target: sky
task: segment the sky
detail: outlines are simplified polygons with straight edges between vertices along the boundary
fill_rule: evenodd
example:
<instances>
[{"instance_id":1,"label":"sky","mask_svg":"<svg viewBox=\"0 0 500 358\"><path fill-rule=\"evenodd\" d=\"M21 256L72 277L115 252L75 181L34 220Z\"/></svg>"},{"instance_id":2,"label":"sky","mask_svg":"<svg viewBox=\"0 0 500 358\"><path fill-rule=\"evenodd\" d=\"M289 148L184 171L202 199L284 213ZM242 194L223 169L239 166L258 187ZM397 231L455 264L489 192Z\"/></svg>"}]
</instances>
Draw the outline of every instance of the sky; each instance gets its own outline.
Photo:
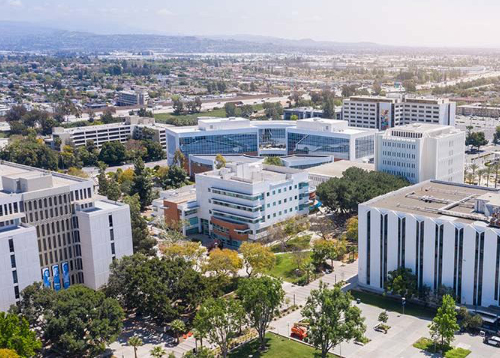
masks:
<instances>
[{"instance_id":1,"label":"sky","mask_svg":"<svg viewBox=\"0 0 500 358\"><path fill-rule=\"evenodd\" d=\"M244 34L270 36L293 39L309 39L345 42L372 42L391 45L466 47L500 47L500 28L499 24L500 0L284 0L0 0L0 20L21 21L31 22L51 27L98 33L149 33L175 35L203 35L207 36Z\"/></svg>"}]
</instances>

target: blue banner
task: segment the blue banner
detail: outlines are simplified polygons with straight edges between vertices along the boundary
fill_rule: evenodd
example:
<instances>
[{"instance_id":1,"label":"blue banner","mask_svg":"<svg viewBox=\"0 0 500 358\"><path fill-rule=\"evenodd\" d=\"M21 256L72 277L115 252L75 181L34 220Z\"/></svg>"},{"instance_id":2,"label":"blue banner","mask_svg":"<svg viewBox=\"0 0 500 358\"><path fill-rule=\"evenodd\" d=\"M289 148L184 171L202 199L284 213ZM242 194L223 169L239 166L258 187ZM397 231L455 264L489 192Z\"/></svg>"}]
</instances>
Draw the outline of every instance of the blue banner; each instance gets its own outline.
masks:
<instances>
[{"instance_id":1,"label":"blue banner","mask_svg":"<svg viewBox=\"0 0 500 358\"><path fill-rule=\"evenodd\" d=\"M62 266L63 284L64 289L65 289L69 288L70 284L70 282L69 267L68 262L63 262L61 266Z\"/></svg>"},{"instance_id":2,"label":"blue banner","mask_svg":"<svg viewBox=\"0 0 500 358\"><path fill-rule=\"evenodd\" d=\"M61 289L60 277L59 272L59 266L57 265L53 265L52 268L53 274L54 288L57 292L58 291Z\"/></svg>"},{"instance_id":3,"label":"blue banner","mask_svg":"<svg viewBox=\"0 0 500 358\"><path fill-rule=\"evenodd\" d=\"M45 268L43 269L42 270L42 274L44 287L49 288L51 287L50 277L50 273L49 268Z\"/></svg>"}]
</instances>

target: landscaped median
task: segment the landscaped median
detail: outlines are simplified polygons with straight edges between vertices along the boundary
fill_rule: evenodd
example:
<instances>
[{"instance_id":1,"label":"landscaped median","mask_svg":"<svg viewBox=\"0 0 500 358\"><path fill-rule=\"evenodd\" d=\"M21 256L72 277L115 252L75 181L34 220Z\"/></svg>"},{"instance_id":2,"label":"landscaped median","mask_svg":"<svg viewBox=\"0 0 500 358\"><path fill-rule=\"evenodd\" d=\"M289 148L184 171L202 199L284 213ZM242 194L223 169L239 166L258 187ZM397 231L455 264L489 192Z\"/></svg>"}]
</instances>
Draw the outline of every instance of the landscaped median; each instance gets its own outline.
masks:
<instances>
[{"instance_id":1,"label":"landscaped median","mask_svg":"<svg viewBox=\"0 0 500 358\"><path fill-rule=\"evenodd\" d=\"M449 358L464 358L468 356L472 351L466 349L460 348L455 348L448 346L441 347L441 345L436 343L432 340L428 338L423 337L416 341L413 345L414 347L425 351L431 353L441 353L442 351L444 357Z\"/></svg>"},{"instance_id":2,"label":"landscaped median","mask_svg":"<svg viewBox=\"0 0 500 358\"><path fill-rule=\"evenodd\" d=\"M266 333L267 351L259 351L259 344L258 340L253 340L239 348L229 354L229 358L246 358L250 357L257 358L261 357L270 358L282 358L313 357L320 356L320 353L310 346L306 344L271 333ZM337 357L334 355L329 353L329 357Z\"/></svg>"}]
</instances>

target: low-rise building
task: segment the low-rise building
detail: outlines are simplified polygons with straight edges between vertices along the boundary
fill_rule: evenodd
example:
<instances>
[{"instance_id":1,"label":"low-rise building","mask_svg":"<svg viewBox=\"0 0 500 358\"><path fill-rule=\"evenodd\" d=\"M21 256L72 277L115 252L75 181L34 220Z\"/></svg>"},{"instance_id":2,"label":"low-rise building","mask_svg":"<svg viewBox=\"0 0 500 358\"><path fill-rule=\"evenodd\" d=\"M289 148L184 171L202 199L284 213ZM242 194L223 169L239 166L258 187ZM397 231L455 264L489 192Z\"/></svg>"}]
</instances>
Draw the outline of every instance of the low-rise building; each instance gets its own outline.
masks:
<instances>
[{"instance_id":1,"label":"low-rise building","mask_svg":"<svg viewBox=\"0 0 500 358\"><path fill-rule=\"evenodd\" d=\"M121 91L118 93L117 104L119 106L146 106L149 99L149 95L148 92L144 91Z\"/></svg>"},{"instance_id":2,"label":"low-rise building","mask_svg":"<svg viewBox=\"0 0 500 358\"><path fill-rule=\"evenodd\" d=\"M342 160L317 166L306 169L311 184L317 187L321 184L333 178L341 178L346 170L353 167L369 171L375 170L374 164L370 163L357 162L345 160Z\"/></svg>"},{"instance_id":3,"label":"low-rise building","mask_svg":"<svg viewBox=\"0 0 500 358\"><path fill-rule=\"evenodd\" d=\"M446 126L418 123L401 126L389 129L376 135L375 156L375 166L376 170L404 177L412 183L416 183L427 180L432 179L462 183L464 179L465 157L465 132L450 126Z\"/></svg>"}]
</instances>

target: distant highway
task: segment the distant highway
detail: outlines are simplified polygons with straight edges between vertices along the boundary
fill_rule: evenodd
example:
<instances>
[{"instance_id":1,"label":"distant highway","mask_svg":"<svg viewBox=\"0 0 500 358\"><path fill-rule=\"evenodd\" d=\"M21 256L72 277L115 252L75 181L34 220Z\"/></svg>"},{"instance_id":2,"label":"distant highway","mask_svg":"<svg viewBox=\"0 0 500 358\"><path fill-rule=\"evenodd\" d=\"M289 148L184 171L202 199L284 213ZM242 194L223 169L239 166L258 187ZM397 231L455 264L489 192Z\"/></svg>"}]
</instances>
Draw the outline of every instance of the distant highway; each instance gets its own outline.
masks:
<instances>
[{"instance_id":1,"label":"distant highway","mask_svg":"<svg viewBox=\"0 0 500 358\"><path fill-rule=\"evenodd\" d=\"M422 90L435 88L440 87L453 86L459 83L471 82L472 81L484 78L500 77L500 71L491 71L489 72L484 72L479 74L471 75L454 80L447 81L441 82L435 82L418 85L416 86L417 90Z\"/></svg>"},{"instance_id":2,"label":"distant highway","mask_svg":"<svg viewBox=\"0 0 500 358\"><path fill-rule=\"evenodd\" d=\"M216 107L222 108L226 102L242 102L243 104L250 105L261 104L265 102L270 102L272 103L281 102L284 107L288 100L287 96L277 97L279 96L270 97L263 96L252 98L244 97L239 97L219 99L209 100L202 103L201 112L214 109ZM171 105L158 106L158 104L152 112L156 114L165 113L173 113L174 109ZM88 113L83 113L79 119L73 115L67 116L66 122L76 122L90 119ZM125 109L120 109L120 107L115 107L117 116L127 116L132 107L128 107ZM95 117L99 117L102 114L102 110L95 112ZM138 110L141 106L136 106L132 109Z\"/></svg>"}]
</instances>

